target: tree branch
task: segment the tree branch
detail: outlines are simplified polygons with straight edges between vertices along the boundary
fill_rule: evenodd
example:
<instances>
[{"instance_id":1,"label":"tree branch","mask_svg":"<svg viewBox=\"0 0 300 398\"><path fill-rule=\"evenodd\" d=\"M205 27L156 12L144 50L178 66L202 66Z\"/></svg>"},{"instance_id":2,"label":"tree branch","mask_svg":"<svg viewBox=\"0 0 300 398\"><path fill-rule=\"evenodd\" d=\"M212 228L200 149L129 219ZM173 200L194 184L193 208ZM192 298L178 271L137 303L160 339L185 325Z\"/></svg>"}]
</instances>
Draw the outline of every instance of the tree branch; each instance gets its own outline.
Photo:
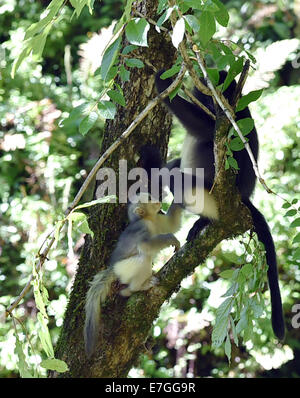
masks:
<instances>
[{"instance_id":1,"label":"tree branch","mask_svg":"<svg viewBox=\"0 0 300 398\"><path fill-rule=\"evenodd\" d=\"M233 97L231 101L231 105L234 110L236 106L236 105L242 94L242 91L245 84L246 80L247 79L250 66L250 62L249 59L247 59L243 67L243 69L240 75L240 77L235 90Z\"/></svg>"},{"instance_id":2,"label":"tree branch","mask_svg":"<svg viewBox=\"0 0 300 398\"><path fill-rule=\"evenodd\" d=\"M203 60L199 49L194 44L193 49L197 57L198 63L210 89L216 101L227 117L234 128L237 132L246 149L252 163L253 168L256 175L258 179L268 193L273 193L266 184L259 171L258 166L251 149L248 143L245 139L239 127L235 121L229 108L224 105L222 101L210 79L205 68Z\"/></svg>"},{"instance_id":3,"label":"tree branch","mask_svg":"<svg viewBox=\"0 0 300 398\"><path fill-rule=\"evenodd\" d=\"M186 95L197 105L206 113L214 120L216 120L216 116L202 103L185 87L183 87L183 90Z\"/></svg>"}]
</instances>

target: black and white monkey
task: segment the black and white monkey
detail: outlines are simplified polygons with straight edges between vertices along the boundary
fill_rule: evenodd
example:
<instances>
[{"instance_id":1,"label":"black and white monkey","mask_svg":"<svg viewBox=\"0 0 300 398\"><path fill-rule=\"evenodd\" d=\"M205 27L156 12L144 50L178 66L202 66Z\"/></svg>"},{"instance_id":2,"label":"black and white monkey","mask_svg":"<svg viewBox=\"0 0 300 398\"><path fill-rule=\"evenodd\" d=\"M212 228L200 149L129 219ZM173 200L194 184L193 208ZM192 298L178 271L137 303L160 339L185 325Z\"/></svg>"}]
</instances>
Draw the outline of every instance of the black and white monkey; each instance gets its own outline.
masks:
<instances>
[{"instance_id":1,"label":"black and white monkey","mask_svg":"<svg viewBox=\"0 0 300 398\"><path fill-rule=\"evenodd\" d=\"M188 234L187 241L191 240L214 219L218 219L218 208L213 196L207 194L213 183L215 174L214 159L214 143L215 121L198 106L176 95L171 102L168 98L163 101L171 111L177 117L187 130L181 153L181 158L173 160L166 165L167 168L180 167L179 169L192 168L193 172L197 168L204 168L204 206L200 213L196 208L189 209L200 216ZM266 252L266 259L268 266L268 281L271 295L272 315L272 325L275 335L280 339L284 338L285 331L280 291L278 281L277 263L274 243L267 222L259 210L252 204L250 197L255 188L256 178L248 153L244 150L234 152L234 156L239 166L239 170L235 180L243 202L249 209L252 216L255 231L260 241L264 244ZM194 89L193 95L208 108L211 112L216 113L212 98ZM257 161L259 145L256 129L255 128L247 135L250 147ZM162 80L160 76L162 72L156 74L156 84L159 94L171 84L171 79ZM223 93L226 98L230 100L236 88L236 84L234 80ZM251 117L248 107L236 113L236 120ZM224 82L227 74L223 70L220 74L219 84ZM157 164L151 167L158 167ZM148 161L152 155L148 156Z\"/></svg>"},{"instance_id":2,"label":"black and white monkey","mask_svg":"<svg viewBox=\"0 0 300 398\"><path fill-rule=\"evenodd\" d=\"M86 299L85 310L86 316L84 330L85 349L88 357L92 355L95 349L98 337L101 306L105 301L110 289L111 285L115 280L119 280L121 284L128 285L120 291L121 296L129 297L133 292L147 290L156 284L156 279L152 274L152 265L153 259L158 252L163 249L170 246L174 246L176 251L180 249L180 243L173 234L180 229L182 208L176 204L172 204L166 214L160 213L161 203L156 201L147 193L143 192L137 195L136 200L128 205L128 212L129 224L119 237L116 247L112 253L108 268L96 274L90 284Z\"/></svg>"}]
</instances>

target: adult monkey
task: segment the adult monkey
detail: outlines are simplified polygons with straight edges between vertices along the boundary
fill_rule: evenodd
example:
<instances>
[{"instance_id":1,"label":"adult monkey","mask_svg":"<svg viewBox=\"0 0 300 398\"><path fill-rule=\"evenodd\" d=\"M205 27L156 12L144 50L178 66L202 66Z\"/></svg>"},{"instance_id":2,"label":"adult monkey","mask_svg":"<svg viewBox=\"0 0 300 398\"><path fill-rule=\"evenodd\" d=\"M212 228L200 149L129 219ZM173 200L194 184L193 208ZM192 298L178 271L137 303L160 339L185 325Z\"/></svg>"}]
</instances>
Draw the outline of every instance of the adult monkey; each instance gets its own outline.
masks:
<instances>
[{"instance_id":1,"label":"adult monkey","mask_svg":"<svg viewBox=\"0 0 300 398\"><path fill-rule=\"evenodd\" d=\"M180 158L174 160L167 164L167 168L180 167L181 171L187 168L192 168L194 174L196 168L204 168L204 192L210 191L213 184L215 174L214 159L214 143L215 121L198 106L187 101L177 94L171 102L168 97L164 102L186 128L187 132ZM261 212L252 204L250 197L254 190L256 181L256 176L246 149L234 152L234 157L238 164L239 169L236 179L236 184L241 195L242 201L249 209L252 216L254 228L259 240L264 244L266 252L266 259L268 266L268 281L271 295L272 317L272 325L274 333L281 341L284 337L285 331L280 291L278 281L277 263L274 242L267 223ZM199 213L200 217L189 232L187 240L191 240L214 219L218 219L217 205L213 195L204 194L204 208L200 210L190 208L195 214ZM193 95L214 114L216 113L212 98L200 92L195 87ZM257 160L259 147L257 134L255 127L247 136L249 145L256 161ZM159 94L171 84L171 79L162 80L160 71L156 76L156 84ZM236 82L234 80L222 94L230 101L236 89ZM236 120L252 117L248 107L236 113ZM225 81L227 73L221 70L219 84Z\"/></svg>"}]
</instances>

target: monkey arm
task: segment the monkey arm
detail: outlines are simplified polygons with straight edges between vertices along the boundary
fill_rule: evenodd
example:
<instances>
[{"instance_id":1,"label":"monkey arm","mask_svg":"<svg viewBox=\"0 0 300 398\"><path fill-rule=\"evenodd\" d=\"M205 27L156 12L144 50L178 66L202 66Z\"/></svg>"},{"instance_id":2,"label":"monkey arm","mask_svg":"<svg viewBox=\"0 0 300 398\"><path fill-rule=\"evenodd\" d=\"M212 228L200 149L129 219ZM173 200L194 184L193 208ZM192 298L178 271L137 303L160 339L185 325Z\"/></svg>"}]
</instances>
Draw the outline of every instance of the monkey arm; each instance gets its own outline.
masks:
<instances>
[{"instance_id":1,"label":"monkey arm","mask_svg":"<svg viewBox=\"0 0 300 398\"><path fill-rule=\"evenodd\" d=\"M205 142L213 140L213 138L215 123L209 115L196 105L184 99L178 95L177 95L170 101L168 97L163 101L168 107L177 117L186 128L190 134L194 136L201 141ZM166 79L164 80L160 79L161 72L156 75L156 86L159 93L163 91L172 83L172 79ZM200 99L205 100L203 103L206 107L208 100L205 98L208 96L204 96Z\"/></svg>"},{"instance_id":2,"label":"monkey arm","mask_svg":"<svg viewBox=\"0 0 300 398\"><path fill-rule=\"evenodd\" d=\"M138 244L138 248L146 255L154 256L156 254L161 250L167 247L171 246L175 246L175 251L178 251L180 247L180 243L174 235L170 233L166 234L160 234L143 241Z\"/></svg>"},{"instance_id":3,"label":"monkey arm","mask_svg":"<svg viewBox=\"0 0 300 398\"><path fill-rule=\"evenodd\" d=\"M157 223L156 223L159 227L159 232L163 234L168 233L166 234L171 233L172 234L176 232L180 229L181 223L181 216L183 209L180 205L173 202L169 208L167 214L157 214Z\"/></svg>"}]
</instances>

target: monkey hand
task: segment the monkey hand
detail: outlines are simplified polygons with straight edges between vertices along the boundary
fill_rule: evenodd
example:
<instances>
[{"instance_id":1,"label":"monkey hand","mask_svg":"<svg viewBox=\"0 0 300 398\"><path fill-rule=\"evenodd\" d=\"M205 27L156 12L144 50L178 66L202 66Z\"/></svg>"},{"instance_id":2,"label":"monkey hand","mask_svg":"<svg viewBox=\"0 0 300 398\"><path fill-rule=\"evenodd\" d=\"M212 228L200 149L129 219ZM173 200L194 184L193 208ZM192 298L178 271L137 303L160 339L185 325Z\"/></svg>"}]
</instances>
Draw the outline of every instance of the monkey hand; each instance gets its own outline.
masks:
<instances>
[{"instance_id":1,"label":"monkey hand","mask_svg":"<svg viewBox=\"0 0 300 398\"><path fill-rule=\"evenodd\" d=\"M159 283L159 279L155 276L152 275L149 279L148 278L142 286L141 290L147 290L155 286Z\"/></svg>"},{"instance_id":2,"label":"monkey hand","mask_svg":"<svg viewBox=\"0 0 300 398\"><path fill-rule=\"evenodd\" d=\"M181 246L180 243L176 237L174 235L171 243L171 245L175 247L174 250L174 252L180 251L179 250Z\"/></svg>"}]
</instances>

